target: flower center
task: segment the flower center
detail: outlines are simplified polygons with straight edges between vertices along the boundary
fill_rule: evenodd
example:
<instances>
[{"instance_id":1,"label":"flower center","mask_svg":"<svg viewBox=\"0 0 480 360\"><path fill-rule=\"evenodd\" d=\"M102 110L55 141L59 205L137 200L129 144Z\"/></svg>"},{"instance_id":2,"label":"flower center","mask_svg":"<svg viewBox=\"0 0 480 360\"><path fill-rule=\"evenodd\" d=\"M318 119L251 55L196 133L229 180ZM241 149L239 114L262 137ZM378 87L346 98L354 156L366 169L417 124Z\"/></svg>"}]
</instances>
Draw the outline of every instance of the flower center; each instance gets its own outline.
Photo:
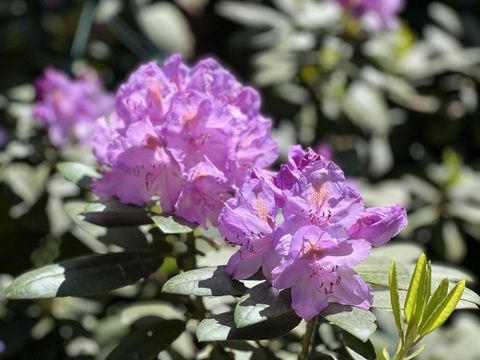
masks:
<instances>
[{"instance_id":1,"label":"flower center","mask_svg":"<svg viewBox=\"0 0 480 360\"><path fill-rule=\"evenodd\" d=\"M312 184L311 198L311 202L319 208L321 208L328 199L330 195L326 185L324 183L318 184Z\"/></svg>"},{"instance_id":2,"label":"flower center","mask_svg":"<svg viewBox=\"0 0 480 360\"><path fill-rule=\"evenodd\" d=\"M304 252L302 258L306 260L316 260L323 256L325 254L325 250L320 246L314 243L309 240L304 245Z\"/></svg>"},{"instance_id":3,"label":"flower center","mask_svg":"<svg viewBox=\"0 0 480 360\"><path fill-rule=\"evenodd\" d=\"M268 208L264 201L263 201L260 199L255 199L253 203L253 208L256 210L259 217L261 219L264 221L267 221L268 217Z\"/></svg>"}]
</instances>

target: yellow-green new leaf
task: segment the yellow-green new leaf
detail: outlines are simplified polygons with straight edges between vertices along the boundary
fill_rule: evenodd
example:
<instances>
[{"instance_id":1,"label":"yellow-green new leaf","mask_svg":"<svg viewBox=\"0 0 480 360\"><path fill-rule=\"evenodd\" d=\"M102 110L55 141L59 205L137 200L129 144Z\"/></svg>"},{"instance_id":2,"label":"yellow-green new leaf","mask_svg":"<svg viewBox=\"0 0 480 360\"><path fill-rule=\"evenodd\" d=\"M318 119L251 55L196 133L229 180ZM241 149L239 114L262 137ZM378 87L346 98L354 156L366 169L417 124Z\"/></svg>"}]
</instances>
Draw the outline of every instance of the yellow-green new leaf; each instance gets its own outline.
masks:
<instances>
[{"instance_id":1,"label":"yellow-green new leaf","mask_svg":"<svg viewBox=\"0 0 480 360\"><path fill-rule=\"evenodd\" d=\"M416 265L413 275L411 279L406 298L404 306L405 315L408 322L409 322L415 310L418 293L421 285L420 283L425 273L426 258L425 254L421 254L419 258Z\"/></svg>"},{"instance_id":2,"label":"yellow-green new leaf","mask_svg":"<svg viewBox=\"0 0 480 360\"><path fill-rule=\"evenodd\" d=\"M449 284L449 280L445 277L440 283L436 290L435 290L428 303L420 326L420 332L422 332L425 326L431 319L437 309L441 303L445 298L447 296Z\"/></svg>"},{"instance_id":3,"label":"yellow-green new leaf","mask_svg":"<svg viewBox=\"0 0 480 360\"><path fill-rule=\"evenodd\" d=\"M404 358L404 360L408 360L412 359L417 356L425 349L426 345L424 344L413 353L410 355Z\"/></svg>"},{"instance_id":4,"label":"yellow-green new leaf","mask_svg":"<svg viewBox=\"0 0 480 360\"><path fill-rule=\"evenodd\" d=\"M386 360L390 360L390 356L387 349L385 348L384 347L382 354L385 359Z\"/></svg>"},{"instance_id":5,"label":"yellow-green new leaf","mask_svg":"<svg viewBox=\"0 0 480 360\"><path fill-rule=\"evenodd\" d=\"M399 296L397 280L397 275L395 262L392 260L390 267L389 276L389 280L390 296L392 308L396 324L398 330L400 335L403 333L403 329L401 315Z\"/></svg>"},{"instance_id":6,"label":"yellow-green new leaf","mask_svg":"<svg viewBox=\"0 0 480 360\"><path fill-rule=\"evenodd\" d=\"M455 286L444 299L438 307L436 311L432 315L429 321L426 323L421 332L421 336L425 336L435 330L443 324L448 318L455 309L457 304L461 297L465 288L465 280L461 280L463 281L458 282Z\"/></svg>"},{"instance_id":7,"label":"yellow-green new leaf","mask_svg":"<svg viewBox=\"0 0 480 360\"><path fill-rule=\"evenodd\" d=\"M427 262L424 269L421 274L417 296L415 305L414 314L410 320L415 323L416 330L418 328L420 323L421 323L424 316L424 312L427 306L428 301L430 297L431 289L431 266L430 262Z\"/></svg>"}]
</instances>

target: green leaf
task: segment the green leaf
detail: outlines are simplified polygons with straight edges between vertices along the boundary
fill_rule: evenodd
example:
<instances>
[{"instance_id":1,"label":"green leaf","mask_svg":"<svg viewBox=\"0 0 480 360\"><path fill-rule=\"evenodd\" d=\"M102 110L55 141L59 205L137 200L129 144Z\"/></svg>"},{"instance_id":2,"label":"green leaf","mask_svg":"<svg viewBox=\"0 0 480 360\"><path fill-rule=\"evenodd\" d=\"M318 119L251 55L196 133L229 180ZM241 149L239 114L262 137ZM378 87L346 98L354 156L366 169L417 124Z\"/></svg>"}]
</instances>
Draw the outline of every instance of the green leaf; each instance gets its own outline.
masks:
<instances>
[{"instance_id":1,"label":"green leaf","mask_svg":"<svg viewBox=\"0 0 480 360\"><path fill-rule=\"evenodd\" d=\"M442 325L448 318L455 309L460 299L465 288L465 280L458 282L455 286L443 300L432 314L430 318L425 322L425 324L421 330L421 336L424 336L430 333Z\"/></svg>"},{"instance_id":2,"label":"green leaf","mask_svg":"<svg viewBox=\"0 0 480 360\"><path fill-rule=\"evenodd\" d=\"M386 309L391 309L390 298L389 294L383 293L388 290L389 283L388 279L389 269L389 264L385 260L368 258L368 261L363 262L354 268L361 277L369 284L376 289L374 301L374 307ZM446 275L451 279L460 280L465 279L474 280L471 275L460 270L439 265L432 265L432 286L437 286ZM401 308L403 308L406 292L402 290L408 289L411 278L411 272L407 269L405 264L396 263L398 286L400 297ZM464 309L477 309L477 306L480 306L480 296L466 287L460 301L458 307Z\"/></svg>"},{"instance_id":3,"label":"green leaf","mask_svg":"<svg viewBox=\"0 0 480 360\"><path fill-rule=\"evenodd\" d=\"M415 328L418 328L418 325L421 321L423 315L423 311L424 311L430 295L431 288L431 280L430 276L428 272L429 267L428 266L428 262L426 262L423 267L421 273L418 290L414 307L413 315L410 322L415 323ZM427 286L430 286L430 288L427 289ZM408 297L408 291L407 293L407 299Z\"/></svg>"},{"instance_id":4,"label":"green leaf","mask_svg":"<svg viewBox=\"0 0 480 360\"><path fill-rule=\"evenodd\" d=\"M178 320L164 320L141 327L135 330L122 340L118 346L107 356L106 360L143 359L152 359L157 357L158 353L167 348L185 329L185 322Z\"/></svg>"},{"instance_id":5,"label":"green leaf","mask_svg":"<svg viewBox=\"0 0 480 360\"><path fill-rule=\"evenodd\" d=\"M431 316L435 311L446 296L447 296L449 284L449 280L445 277L434 292L430 299L428 303L425 311L425 315L420 325L420 329L422 329L424 325L428 322Z\"/></svg>"},{"instance_id":6,"label":"green leaf","mask_svg":"<svg viewBox=\"0 0 480 360\"><path fill-rule=\"evenodd\" d=\"M376 360L376 355L374 347L371 341L363 342L346 332L342 332L344 345L347 352L353 360Z\"/></svg>"},{"instance_id":7,"label":"green leaf","mask_svg":"<svg viewBox=\"0 0 480 360\"><path fill-rule=\"evenodd\" d=\"M397 280L396 266L394 261L391 262L389 277L390 296L392 308L396 325L400 335L404 334L403 333L403 327L402 323L400 305L398 289Z\"/></svg>"},{"instance_id":8,"label":"green leaf","mask_svg":"<svg viewBox=\"0 0 480 360\"><path fill-rule=\"evenodd\" d=\"M391 310L390 292L388 287L378 286L373 286L374 290L374 298L373 307L375 308ZM468 289L466 288L464 293L461 299L457 305L457 309L478 309L477 302L472 299L467 297L466 293ZM399 290L399 296L401 307L404 302L406 298L406 290Z\"/></svg>"},{"instance_id":9,"label":"green leaf","mask_svg":"<svg viewBox=\"0 0 480 360\"><path fill-rule=\"evenodd\" d=\"M128 252L91 255L63 261L57 264L48 265L28 272L16 278L6 290L6 296L11 299L23 299L46 298L70 296L87 296L105 293L124 286L133 284L143 278L147 277L161 265L163 258L159 253L142 251L126 251Z\"/></svg>"},{"instance_id":10,"label":"green leaf","mask_svg":"<svg viewBox=\"0 0 480 360\"><path fill-rule=\"evenodd\" d=\"M178 217L172 215L168 216L155 215L151 217L153 221L161 231L165 234L174 234L189 233L193 231L196 225L190 223Z\"/></svg>"},{"instance_id":11,"label":"green leaf","mask_svg":"<svg viewBox=\"0 0 480 360\"><path fill-rule=\"evenodd\" d=\"M331 303L320 315L328 321L339 328L349 333L365 343L376 330L375 316L369 311L354 307Z\"/></svg>"},{"instance_id":12,"label":"green leaf","mask_svg":"<svg viewBox=\"0 0 480 360\"><path fill-rule=\"evenodd\" d=\"M236 280L233 280L226 270L226 266L220 266L216 267L207 267L193 270L182 273L168 280L164 285L162 289L162 292L185 295L208 296L216 296L231 295L235 296L242 295L247 289L242 283Z\"/></svg>"},{"instance_id":13,"label":"green leaf","mask_svg":"<svg viewBox=\"0 0 480 360\"><path fill-rule=\"evenodd\" d=\"M424 344L414 352L408 356L404 358L404 360L408 360L412 359L417 356L425 349L426 345Z\"/></svg>"},{"instance_id":14,"label":"green leaf","mask_svg":"<svg viewBox=\"0 0 480 360\"><path fill-rule=\"evenodd\" d=\"M248 326L238 329L235 324L233 312L226 312L204 320L200 322L197 328L197 337L200 342L209 341L244 340L253 340L272 339L284 335L289 332L300 323L301 318L296 315L292 312L265 321L251 326Z\"/></svg>"},{"instance_id":15,"label":"green leaf","mask_svg":"<svg viewBox=\"0 0 480 360\"><path fill-rule=\"evenodd\" d=\"M386 360L390 360L390 356L387 349L385 348L384 347L382 354Z\"/></svg>"},{"instance_id":16,"label":"green leaf","mask_svg":"<svg viewBox=\"0 0 480 360\"><path fill-rule=\"evenodd\" d=\"M269 319L277 317L293 311L291 307L291 299L289 291L280 291L272 287L267 282L263 282L248 290L245 294L239 301L234 312L234 318L236 326L240 328L260 323Z\"/></svg>"},{"instance_id":17,"label":"green leaf","mask_svg":"<svg viewBox=\"0 0 480 360\"><path fill-rule=\"evenodd\" d=\"M121 312L120 318L122 323L130 325L139 320L143 318L150 318L155 317L168 320L176 319L179 320L185 320L185 316L183 312L172 304L164 301L160 301L155 301L142 302L138 301L128 306L124 309Z\"/></svg>"},{"instance_id":18,"label":"green leaf","mask_svg":"<svg viewBox=\"0 0 480 360\"><path fill-rule=\"evenodd\" d=\"M56 165L58 171L64 176L66 180L76 184L85 189L90 189L91 181L102 176L96 170L89 166L84 164L72 162L61 162Z\"/></svg>"},{"instance_id":19,"label":"green leaf","mask_svg":"<svg viewBox=\"0 0 480 360\"><path fill-rule=\"evenodd\" d=\"M397 263L404 263L415 262L418 258L423 252L423 248L414 243L408 242L396 242L392 243L388 243L380 247L372 249L371 256L364 261L374 260L382 260L389 263L392 260Z\"/></svg>"},{"instance_id":20,"label":"green leaf","mask_svg":"<svg viewBox=\"0 0 480 360\"><path fill-rule=\"evenodd\" d=\"M354 268L357 273L361 276L363 280L371 284L386 286L389 286L388 275L389 274L390 262L384 259L373 258L371 257L366 260ZM461 270L450 267L434 264L436 265L432 265L432 285L434 286L438 285L443 278L448 277L452 281L459 281L464 279L473 282L474 278L468 273ZM407 290L409 286L414 269L410 264L400 263L396 261L397 279L399 290Z\"/></svg>"},{"instance_id":21,"label":"green leaf","mask_svg":"<svg viewBox=\"0 0 480 360\"><path fill-rule=\"evenodd\" d=\"M389 286L390 261L382 259L370 258L355 267L354 269L362 278L366 282L377 285ZM405 264L397 263L396 261L397 284L399 289L402 289L402 284L404 289L407 289L411 276Z\"/></svg>"},{"instance_id":22,"label":"green leaf","mask_svg":"<svg viewBox=\"0 0 480 360\"><path fill-rule=\"evenodd\" d=\"M411 279L406 298L404 306L404 310L407 321L409 322L415 310L418 294L419 296L419 289L424 285L421 282L424 276L425 272L426 257L423 253L419 258L416 265L415 270Z\"/></svg>"},{"instance_id":23,"label":"green leaf","mask_svg":"<svg viewBox=\"0 0 480 360\"><path fill-rule=\"evenodd\" d=\"M123 204L113 198L103 198L96 202L92 202L88 204L82 214L85 220L91 223L105 227L128 226L137 226L151 223L151 221L147 215L144 208L136 206Z\"/></svg>"}]
</instances>

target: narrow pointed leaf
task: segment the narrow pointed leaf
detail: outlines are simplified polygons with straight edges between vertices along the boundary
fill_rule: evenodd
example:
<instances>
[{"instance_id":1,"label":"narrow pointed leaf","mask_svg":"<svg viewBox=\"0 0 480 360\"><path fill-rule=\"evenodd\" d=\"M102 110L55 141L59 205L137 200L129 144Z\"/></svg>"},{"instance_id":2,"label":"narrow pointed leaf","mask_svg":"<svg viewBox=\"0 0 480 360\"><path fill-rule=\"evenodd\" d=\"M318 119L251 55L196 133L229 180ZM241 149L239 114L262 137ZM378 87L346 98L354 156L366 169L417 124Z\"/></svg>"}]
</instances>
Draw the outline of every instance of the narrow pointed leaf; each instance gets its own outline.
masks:
<instances>
[{"instance_id":1,"label":"narrow pointed leaf","mask_svg":"<svg viewBox=\"0 0 480 360\"><path fill-rule=\"evenodd\" d=\"M390 356L387 349L385 348L384 347L382 354L386 360L390 360Z\"/></svg>"},{"instance_id":2,"label":"narrow pointed leaf","mask_svg":"<svg viewBox=\"0 0 480 360\"><path fill-rule=\"evenodd\" d=\"M410 322L415 324L415 329L418 329L418 326L423 316L423 311L424 311L429 298L428 298L430 291L430 287L428 290L427 288L431 282L431 280L429 284L428 264L429 263L425 262L421 272L416 300L414 308L413 316L411 318ZM407 294L408 297L408 291Z\"/></svg>"},{"instance_id":3,"label":"narrow pointed leaf","mask_svg":"<svg viewBox=\"0 0 480 360\"><path fill-rule=\"evenodd\" d=\"M437 309L432 315L431 319L427 322L422 330L421 335L424 336L430 333L442 325L448 318L455 309L457 304L459 301L465 288L465 281L459 281L456 285L449 293L445 299L440 304Z\"/></svg>"},{"instance_id":4,"label":"narrow pointed leaf","mask_svg":"<svg viewBox=\"0 0 480 360\"><path fill-rule=\"evenodd\" d=\"M397 281L396 265L394 261L392 261L391 264L389 276L389 281L390 295L391 303L395 321L399 334L402 334L403 330L401 315L399 296Z\"/></svg>"},{"instance_id":5,"label":"narrow pointed leaf","mask_svg":"<svg viewBox=\"0 0 480 360\"><path fill-rule=\"evenodd\" d=\"M408 356L403 359L405 360L409 360L415 358L417 356L425 349L426 345L424 344L414 352Z\"/></svg>"},{"instance_id":6,"label":"narrow pointed leaf","mask_svg":"<svg viewBox=\"0 0 480 360\"><path fill-rule=\"evenodd\" d=\"M209 267L188 271L175 276L167 281L162 288L162 292L185 295L206 296L216 296L231 295L235 296L242 295L247 289L242 283L236 280L233 280L226 270L226 266L220 266L216 267Z\"/></svg>"},{"instance_id":7,"label":"narrow pointed leaf","mask_svg":"<svg viewBox=\"0 0 480 360\"><path fill-rule=\"evenodd\" d=\"M414 312L417 299L418 292L421 285L420 283L422 276L425 272L426 255L422 254L419 258L416 265L415 270L411 279L404 307L405 314L408 322L409 322Z\"/></svg>"},{"instance_id":8,"label":"narrow pointed leaf","mask_svg":"<svg viewBox=\"0 0 480 360\"><path fill-rule=\"evenodd\" d=\"M433 314L434 314L438 307L446 296L448 292L449 282L447 278L444 278L440 284L434 292L430 299L428 303L425 311L425 315L420 325L420 331L422 330L426 323L430 321Z\"/></svg>"},{"instance_id":9,"label":"narrow pointed leaf","mask_svg":"<svg viewBox=\"0 0 480 360\"><path fill-rule=\"evenodd\" d=\"M31 271L17 277L6 290L6 297L13 299L23 299L46 298L69 296L86 296L100 294L125 286L130 285L150 275L162 264L163 258L161 254L155 252L139 251L126 251L128 252L91 255L63 261L57 264L48 265Z\"/></svg>"},{"instance_id":10,"label":"narrow pointed leaf","mask_svg":"<svg viewBox=\"0 0 480 360\"><path fill-rule=\"evenodd\" d=\"M374 297L373 308L384 309L391 310L391 304L389 288L387 287L375 287L374 292ZM456 309L478 309L477 302L472 300L465 297L465 291L461 299L457 305ZM404 302L406 298L406 290L399 290L399 295L401 307ZM468 288L464 290L469 290Z\"/></svg>"}]
</instances>

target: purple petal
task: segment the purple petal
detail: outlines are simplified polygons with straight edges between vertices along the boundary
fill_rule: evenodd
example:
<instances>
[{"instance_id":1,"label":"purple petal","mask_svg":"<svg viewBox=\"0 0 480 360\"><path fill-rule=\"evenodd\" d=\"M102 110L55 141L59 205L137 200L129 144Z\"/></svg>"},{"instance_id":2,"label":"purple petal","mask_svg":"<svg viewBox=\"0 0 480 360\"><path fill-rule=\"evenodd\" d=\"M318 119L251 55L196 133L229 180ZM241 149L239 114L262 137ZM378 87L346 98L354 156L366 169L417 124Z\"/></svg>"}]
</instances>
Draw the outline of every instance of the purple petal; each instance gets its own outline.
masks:
<instances>
[{"instance_id":1,"label":"purple petal","mask_svg":"<svg viewBox=\"0 0 480 360\"><path fill-rule=\"evenodd\" d=\"M315 290L312 286L310 281L303 281L305 282L297 283L294 287L293 285L291 293L292 299L292 306L296 314L301 317L306 321L310 320L317 315L328 306L328 296L322 292Z\"/></svg>"},{"instance_id":2,"label":"purple petal","mask_svg":"<svg viewBox=\"0 0 480 360\"><path fill-rule=\"evenodd\" d=\"M338 269L338 274L341 279L340 283L334 288L334 292L329 297L330 302L335 302L344 305L350 305L364 309L368 309L372 306L373 300L373 290L364 282L362 278L351 269L347 267L342 267Z\"/></svg>"},{"instance_id":3,"label":"purple petal","mask_svg":"<svg viewBox=\"0 0 480 360\"><path fill-rule=\"evenodd\" d=\"M348 231L351 238L358 239L364 239L372 243L373 246L379 246L384 244L400 232L407 225L407 215L405 209L400 206L387 206L383 207L368 208L361 217Z\"/></svg>"}]
</instances>

